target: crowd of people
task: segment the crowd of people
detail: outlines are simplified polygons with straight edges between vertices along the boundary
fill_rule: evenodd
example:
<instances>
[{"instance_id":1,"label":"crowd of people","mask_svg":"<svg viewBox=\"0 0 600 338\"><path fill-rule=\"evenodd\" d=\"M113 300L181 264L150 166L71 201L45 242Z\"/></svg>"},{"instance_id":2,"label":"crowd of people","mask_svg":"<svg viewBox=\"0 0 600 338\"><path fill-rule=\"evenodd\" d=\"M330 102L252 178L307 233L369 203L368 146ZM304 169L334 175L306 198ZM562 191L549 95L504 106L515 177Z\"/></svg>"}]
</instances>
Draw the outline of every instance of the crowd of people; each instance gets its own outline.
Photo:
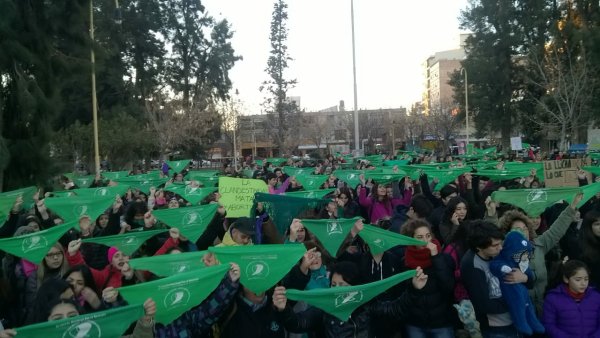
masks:
<instances>
[{"instance_id":1,"label":"crowd of people","mask_svg":"<svg viewBox=\"0 0 600 338\"><path fill-rule=\"evenodd\" d=\"M39 264L1 251L2 275L0 282L0 338L18 337L19 327L118 308L127 305L118 288L160 279L149 271L134 270L129 264L129 259L206 250L214 246L245 246L271 244L305 245L305 255L277 285L262 293L255 293L240 283L241 267L234 262L218 286L207 298L167 325L155 322L156 301L150 293L143 305L144 313L123 335L130 337L412 337L600 337L600 294L596 289L600 282L600 192L581 205L583 194L553 204L539 216L529 215L517 206L495 202L491 196L494 191L510 189L543 188L534 171L528 176L505 180L493 180L478 173L473 163L447 158L452 166L470 169L443 186L423 172L415 180L407 176L390 182L371 179L364 173L377 167L367 161L354 162L353 169L363 170L355 187L334 174L336 170L350 165L345 158L330 156L309 167L311 175L327 175L320 189L333 189L322 207L305 209L280 233L274 219L260 202L252 212L257 218L230 218L222 205L197 241L186 238L179 229L162 224L153 214L154 210L189 207L193 204L182 196L165 190L165 185L151 188L147 194L134 188L115 198L110 207L95 220L84 214L78 221L78 229L70 229L52 246ZM346 321L306 302L287 299L287 289L310 290L362 285L383 280L409 270L416 270L415 276L379 293L376 297L357 308ZM17 237L56 227L65 221L44 202L58 193L41 189L33 197L33 205L27 208L22 197L16 196L6 222L0 228L0 238ZM265 180L270 194L279 195L303 189L300 180L285 170L286 166L298 168L309 166L303 159L258 165L250 159L244 165L254 178ZM303 219L357 219L337 253L326 250L318 237L304 226ZM359 235L366 224L422 241L424 245L397 246L376 255ZM81 240L155 229L168 230L149 239L130 256L118 249ZM187 170L174 172L167 183L199 186L197 181L186 181ZM221 263L209 253L196 263L209 266ZM92 186L111 186L117 184L99 175ZM77 191L77 185L67 177L62 178L63 189ZM201 204L219 203L220 195L216 192L204 199ZM407 159L413 165L424 165L429 159L418 156ZM583 171L578 176L581 187L589 184ZM233 176L240 173L228 167L226 173ZM169 173L167 165L160 175Z\"/></svg>"}]
</instances>

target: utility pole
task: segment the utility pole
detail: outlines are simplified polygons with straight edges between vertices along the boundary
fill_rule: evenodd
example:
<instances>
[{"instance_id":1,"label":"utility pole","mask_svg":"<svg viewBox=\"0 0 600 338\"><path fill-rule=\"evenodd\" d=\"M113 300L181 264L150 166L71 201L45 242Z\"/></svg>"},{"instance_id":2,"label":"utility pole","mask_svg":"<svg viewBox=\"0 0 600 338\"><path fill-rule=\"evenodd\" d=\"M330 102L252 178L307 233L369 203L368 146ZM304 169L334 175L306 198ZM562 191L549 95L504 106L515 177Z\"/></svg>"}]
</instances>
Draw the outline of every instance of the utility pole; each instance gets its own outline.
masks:
<instances>
[{"instance_id":1,"label":"utility pole","mask_svg":"<svg viewBox=\"0 0 600 338\"><path fill-rule=\"evenodd\" d=\"M351 0L351 15L352 37L352 47L353 69L354 96L354 132L355 152L355 156L359 157L360 153L360 147L358 111L357 100L357 91L356 68L355 43L354 17L354 0Z\"/></svg>"}]
</instances>

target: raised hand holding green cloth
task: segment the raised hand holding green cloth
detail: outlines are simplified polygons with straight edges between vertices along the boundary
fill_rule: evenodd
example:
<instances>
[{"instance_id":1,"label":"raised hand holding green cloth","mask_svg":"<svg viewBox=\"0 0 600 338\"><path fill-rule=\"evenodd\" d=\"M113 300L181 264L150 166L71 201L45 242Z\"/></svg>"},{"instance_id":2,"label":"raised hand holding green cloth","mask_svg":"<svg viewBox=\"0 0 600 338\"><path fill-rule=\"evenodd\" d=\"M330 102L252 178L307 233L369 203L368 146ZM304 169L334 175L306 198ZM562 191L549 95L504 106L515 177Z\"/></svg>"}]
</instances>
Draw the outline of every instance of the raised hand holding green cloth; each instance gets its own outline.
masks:
<instances>
[{"instance_id":1,"label":"raised hand holding green cloth","mask_svg":"<svg viewBox=\"0 0 600 338\"><path fill-rule=\"evenodd\" d=\"M180 208L170 209L165 209L153 211L152 213L157 219L171 227L177 227L183 235L193 242L196 242L205 230L212 220L219 206L217 203L211 203L206 205Z\"/></svg>"},{"instance_id":2,"label":"raised hand holding green cloth","mask_svg":"<svg viewBox=\"0 0 600 338\"><path fill-rule=\"evenodd\" d=\"M365 224L363 228L359 233L359 235L369 246L370 252L375 255L380 254L396 246L401 245L423 246L428 243L410 237L391 232L391 231L382 229L372 225Z\"/></svg>"},{"instance_id":3,"label":"raised hand holding green cloth","mask_svg":"<svg viewBox=\"0 0 600 338\"><path fill-rule=\"evenodd\" d=\"M17 337L22 338L38 338L42 337L61 338L80 338L121 337L133 321L136 321L144 315L144 311L142 303L125 306L109 310L91 313L68 318L31 325L16 329ZM150 297L146 294L146 298Z\"/></svg>"},{"instance_id":4,"label":"raised hand holding green cloth","mask_svg":"<svg viewBox=\"0 0 600 338\"><path fill-rule=\"evenodd\" d=\"M222 265L213 266L198 270L178 274L154 281L118 288L119 292L129 304L143 303L150 295L156 303L156 321L161 323L167 325L187 311L192 308L199 305L221 282L225 274L231 267L227 264L220 264Z\"/></svg>"},{"instance_id":5,"label":"raised hand holding green cloth","mask_svg":"<svg viewBox=\"0 0 600 338\"><path fill-rule=\"evenodd\" d=\"M360 184L360 176L364 172L360 170L335 170L333 173L337 178L345 182L350 186L348 187L354 188L358 185Z\"/></svg>"},{"instance_id":6,"label":"raised hand holding green cloth","mask_svg":"<svg viewBox=\"0 0 600 338\"><path fill-rule=\"evenodd\" d=\"M200 269L207 268L201 258L209 251L193 251L195 252L190 252L175 254L169 254L147 257L132 259L128 261L132 269L149 271L158 276L164 277Z\"/></svg>"},{"instance_id":7,"label":"raised hand holding green cloth","mask_svg":"<svg viewBox=\"0 0 600 338\"><path fill-rule=\"evenodd\" d=\"M292 192L287 192L283 195L287 196L300 197L302 198L315 199L315 198L320 199L324 198L327 195L335 191L334 187L333 189L311 190Z\"/></svg>"},{"instance_id":8,"label":"raised hand holding green cloth","mask_svg":"<svg viewBox=\"0 0 600 338\"><path fill-rule=\"evenodd\" d=\"M571 201L576 194L581 192L581 188L548 188L544 189L516 189L512 190L496 191L492 193L492 200L496 202L501 202L516 206L524 210L530 217L537 217L548 207L561 200Z\"/></svg>"},{"instance_id":9,"label":"raised hand holding green cloth","mask_svg":"<svg viewBox=\"0 0 600 338\"><path fill-rule=\"evenodd\" d=\"M578 203L577 207L579 208L582 206L593 197L598 193L600 193L600 182L596 182L585 186L580 187L583 193L583 197L581 201Z\"/></svg>"},{"instance_id":10,"label":"raised hand holding green cloth","mask_svg":"<svg viewBox=\"0 0 600 338\"><path fill-rule=\"evenodd\" d=\"M88 243L95 243L104 245L110 247L115 246L126 255L128 256L134 253L145 241L158 234L166 232L166 230L151 230L149 231L134 231L123 234L110 236L95 237L84 239L81 242Z\"/></svg>"},{"instance_id":11,"label":"raised hand holding green cloth","mask_svg":"<svg viewBox=\"0 0 600 338\"><path fill-rule=\"evenodd\" d=\"M283 172L288 175L290 176L294 176L298 177L300 175L310 175L314 173L316 168L312 167L300 167L302 168L289 166L284 166L283 168ZM326 175L322 175L326 177L328 176Z\"/></svg>"},{"instance_id":12,"label":"raised hand holding green cloth","mask_svg":"<svg viewBox=\"0 0 600 338\"><path fill-rule=\"evenodd\" d=\"M351 219L324 219L320 220L308 219L303 219L302 224L312 233L317 237L331 256L335 257L339 248L350 232L356 221L360 218L356 217Z\"/></svg>"},{"instance_id":13,"label":"raised hand holding green cloth","mask_svg":"<svg viewBox=\"0 0 600 338\"><path fill-rule=\"evenodd\" d=\"M93 220L100 216L114 202L115 196L110 196L102 197L98 196L88 197L82 197L72 196L67 198L48 198L44 199L45 206L57 214L66 221L73 221L78 220L82 216L87 215Z\"/></svg>"},{"instance_id":14,"label":"raised hand holding green cloth","mask_svg":"<svg viewBox=\"0 0 600 338\"><path fill-rule=\"evenodd\" d=\"M39 264L43 259L53 245L69 230L75 226L77 222L69 222L69 223L58 225L43 231L36 232L22 236L0 239L0 250L4 251L18 257L24 258L34 263Z\"/></svg>"},{"instance_id":15,"label":"raised hand holding green cloth","mask_svg":"<svg viewBox=\"0 0 600 338\"><path fill-rule=\"evenodd\" d=\"M385 279L371 283L360 285L352 286L334 287L326 289L317 289L305 291L290 289L286 291L287 298L291 300L303 301L324 311L334 316L342 321L347 321L351 314L359 307L393 286L416 275L416 270L411 270L400 274L394 275Z\"/></svg>"},{"instance_id":16,"label":"raised hand holding green cloth","mask_svg":"<svg viewBox=\"0 0 600 338\"><path fill-rule=\"evenodd\" d=\"M32 186L33 187L29 187L11 191L5 192L0 193L0 226L2 226L4 222L8 217L11 209L16 201L17 197L21 196L23 200L23 204L24 208L28 209L33 203L33 197L37 190L37 188Z\"/></svg>"},{"instance_id":17,"label":"raised hand holding green cloth","mask_svg":"<svg viewBox=\"0 0 600 338\"><path fill-rule=\"evenodd\" d=\"M86 188L90 187L92 183L93 183L95 178L92 174L88 176L76 176L72 177L72 181L80 188Z\"/></svg>"},{"instance_id":18,"label":"raised hand holding green cloth","mask_svg":"<svg viewBox=\"0 0 600 338\"><path fill-rule=\"evenodd\" d=\"M329 176L327 175L317 175L301 174L296 176L295 176L297 181L301 184L305 191L306 190L316 190L327 180Z\"/></svg>"},{"instance_id":19,"label":"raised hand holding green cloth","mask_svg":"<svg viewBox=\"0 0 600 338\"><path fill-rule=\"evenodd\" d=\"M170 169L177 173L181 172L184 169L191 163L191 159L187 159L189 160L171 161L166 161L166 162Z\"/></svg>"},{"instance_id":20,"label":"raised hand holding green cloth","mask_svg":"<svg viewBox=\"0 0 600 338\"><path fill-rule=\"evenodd\" d=\"M208 187L206 188L194 187L191 185L182 185L172 184L165 187L164 190L172 192L178 194L193 205L197 205L198 204L212 193L214 193L219 188L215 187Z\"/></svg>"},{"instance_id":21,"label":"raised hand holding green cloth","mask_svg":"<svg viewBox=\"0 0 600 338\"><path fill-rule=\"evenodd\" d=\"M306 251L304 245L265 244L265 245L238 246L220 247L210 247L208 251L215 254L218 260L222 263L229 263L233 262L239 264L241 273L240 280L243 285L255 293L261 293L269 289L281 280L293 267L302 257Z\"/></svg>"},{"instance_id":22,"label":"raised hand holding green cloth","mask_svg":"<svg viewBox=\"0 0 600 338\"><path fill-rule=\"evenodd\" d=\"M110 180L116 180L116 179L125 177L129 175L129 171L115 171L111 172L102 172L101 175L103 177Z\"/></svg>"}]
</instances>

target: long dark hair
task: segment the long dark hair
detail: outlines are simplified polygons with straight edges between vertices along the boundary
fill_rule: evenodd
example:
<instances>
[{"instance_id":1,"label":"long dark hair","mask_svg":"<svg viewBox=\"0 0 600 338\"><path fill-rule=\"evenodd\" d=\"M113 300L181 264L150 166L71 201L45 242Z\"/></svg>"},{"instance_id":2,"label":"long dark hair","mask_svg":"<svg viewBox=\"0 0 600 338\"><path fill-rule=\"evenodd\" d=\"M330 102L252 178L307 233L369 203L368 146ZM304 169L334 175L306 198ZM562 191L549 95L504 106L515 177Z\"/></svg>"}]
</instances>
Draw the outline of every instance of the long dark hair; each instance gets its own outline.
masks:
<instances>
[{"instance_id":1,"label":"long dark hair","mask_svg":"<svg viewBox=\"0 0 600 338\"><path fill-rule=\"evenodd\" d=\"M550 290L560 285L564 284L564 278L568 279L576 274L578 270L582 269L586 270L589 276L590 272L589 268L584 262L577 260L570 260L563 263L561 262L553 278L549 282L547 290Z\"/></svg>"},{"instance_id":2,"label":"long dark hair","mask_svg":"<svg viewBox=\"0 0 600 338\"><path fill-rule=\"evenodd\" d=\"M586 260L596 262L600 261L600 237L596 236L593 232L592 227L593 223L600 220L600 211L594 210L590 210L585 216L582 222L582 257Z\"/></svg>"},{"instance_id":3,"label":"long dark hair","mask_svg":"<svg viewBox=\"0 0 600 338\"><path fill-rule=\"evenodd\" d=\"M87 266L83 265L77 265L68 270L63 276L63 279L67 279L71 273L77 272L81 272L86 287L87 287L96 292L96 285L91 271Z\"/></svg>"},{"instance_id":4,"label":"long dark hair","mask_svg":"<svg viewBox=\"0 0 600 338\"><path fill-rule=\"evenodd\" d=\"M47 321L49 314L54 306L61 302L61 294L71 288L70 284L63 279L55 278L51 278L44 282L40 287L37 293L34 301L27 318L27 324L33 324Z\"/></svg>"},{"instance_id":5,"label":"long dark hair","mask_svg":"<svg viewBox=\"0 0 600 338\"><path fill-rule=\"evenodd\" d=\"M450 199L450 200L446 206L443 217L443 222L450 222L453 215L459 203L464 203L467 210L467 215L466 213L465 219L466 221L469 217L469 213L468 208L469 206L467 202L464 198L457 196Z\"/></svg>"}]
</instances>

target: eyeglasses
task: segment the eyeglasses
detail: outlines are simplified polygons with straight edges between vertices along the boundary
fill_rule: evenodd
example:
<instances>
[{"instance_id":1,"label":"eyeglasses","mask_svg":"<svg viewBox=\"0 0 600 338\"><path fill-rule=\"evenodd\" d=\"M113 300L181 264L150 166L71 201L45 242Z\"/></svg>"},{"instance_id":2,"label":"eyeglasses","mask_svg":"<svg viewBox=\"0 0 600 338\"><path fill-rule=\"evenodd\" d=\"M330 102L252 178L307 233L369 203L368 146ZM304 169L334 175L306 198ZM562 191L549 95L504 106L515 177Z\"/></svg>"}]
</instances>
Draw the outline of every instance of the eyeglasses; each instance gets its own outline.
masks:
<instances>
[{"instance_id":1,"label":"eyeglasses","mask_svg":"<svg viewBox=\"0 0 600 338\"><path fill-rule=\"evenodd\" d=\"M47 258L56 259L60 258L64 255L63 254L62 252L57 252L53 253L49 253L47 254L46 255Z\"/></svg>"}]
</instances>

